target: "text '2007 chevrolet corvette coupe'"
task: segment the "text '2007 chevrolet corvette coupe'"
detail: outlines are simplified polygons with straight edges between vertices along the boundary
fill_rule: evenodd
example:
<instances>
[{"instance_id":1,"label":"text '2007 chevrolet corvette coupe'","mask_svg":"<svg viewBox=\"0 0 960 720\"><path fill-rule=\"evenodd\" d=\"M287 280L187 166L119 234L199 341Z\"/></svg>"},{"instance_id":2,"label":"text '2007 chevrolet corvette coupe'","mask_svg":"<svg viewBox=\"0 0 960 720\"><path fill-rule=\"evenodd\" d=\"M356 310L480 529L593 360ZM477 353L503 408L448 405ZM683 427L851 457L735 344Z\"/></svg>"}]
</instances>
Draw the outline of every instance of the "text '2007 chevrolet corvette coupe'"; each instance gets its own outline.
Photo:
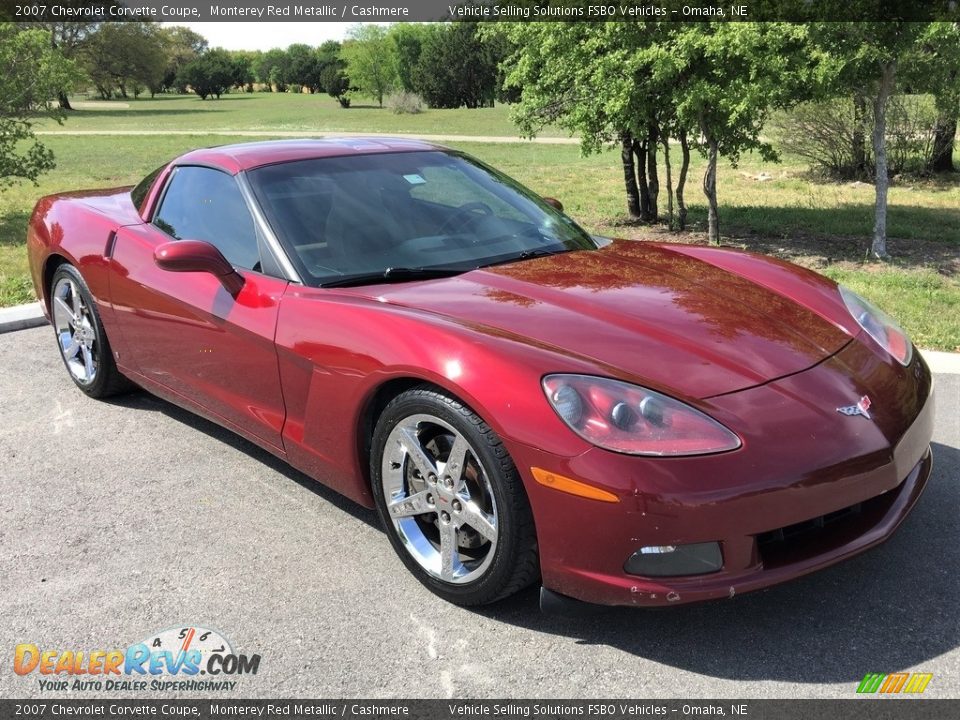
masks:
<instances>
[{"instance_id":1,"label":"text '2007 chevrolet corvette coupe'","mask_svg":"<svg viewBox=\"0 0 960 720\"><path fill-rule=\"evenodd\" d=\"M449 601L469 606L496 601L540 580L546 602L572 598L597 604L649 606L726 597L800 576L868 549L890 536L916 503L930 474L933 402L930 372L904 332L883 311L826 278L776 259L715 247L634 242L592 237L561 211L558 201L542 198L465 154L417 141L344 139L252 143L192 151L161 167L132 189L68 193L40 199L30 221L28 243L33 281L53 326L65 367L78 387L92 397L104 397L134 384L225 426L377 513L398 556L422 584Z\"/></svg>"}]
</instances>

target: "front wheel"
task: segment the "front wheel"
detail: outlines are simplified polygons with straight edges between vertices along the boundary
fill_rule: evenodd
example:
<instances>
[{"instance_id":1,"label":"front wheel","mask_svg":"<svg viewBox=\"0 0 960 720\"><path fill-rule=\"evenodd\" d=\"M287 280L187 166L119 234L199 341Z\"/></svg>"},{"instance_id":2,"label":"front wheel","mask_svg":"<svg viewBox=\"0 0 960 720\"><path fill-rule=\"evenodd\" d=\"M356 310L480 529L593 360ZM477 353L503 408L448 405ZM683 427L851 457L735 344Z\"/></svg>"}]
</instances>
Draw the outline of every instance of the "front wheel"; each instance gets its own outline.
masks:
<instances>
[{"instance_id":1,"label":"front wheel","mask_svg":"<svg viewBox=\"0 0 960 720\"><path fill-rule=\"evenodd\" d=\"M115 364L111 349L93 298L80 273L71 265L65 264L56 269L50 286L51 316L61 357L72 380L87 395L96 398L104 398L128 389L132 386L120 373Z\"/></svg>"},{"instance_id":2,"label":"front wheel","mask_svg":"<svg viewBox=\"0 0 960 720\"><path fill-rule=\"evenodd\" d=\"M377 509L395 551L418 580L439 596L459 605L481 605L501 599L533 583L540 576L532 514L519 475L499 437L482 419L458 401L426 386L404 392L387 405L374 431L371 473Z\"/></svg>"}]
</instances>

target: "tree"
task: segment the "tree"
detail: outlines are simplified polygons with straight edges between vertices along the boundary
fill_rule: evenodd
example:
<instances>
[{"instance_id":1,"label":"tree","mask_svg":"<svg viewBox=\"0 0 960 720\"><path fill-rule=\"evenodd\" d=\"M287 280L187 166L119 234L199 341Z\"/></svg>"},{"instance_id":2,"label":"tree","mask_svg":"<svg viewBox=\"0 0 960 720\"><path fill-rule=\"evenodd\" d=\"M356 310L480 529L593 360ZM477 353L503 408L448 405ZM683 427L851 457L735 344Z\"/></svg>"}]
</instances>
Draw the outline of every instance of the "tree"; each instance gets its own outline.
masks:
<instances>
[{"instance_id":1,"label":"tree","mask_svg":"<svg viewBox=\"0 0 960 720\"><path fill-rule=\"evenodd\" d=\"M632 219L652 220L647 167L650 109L663 106L667 99L658 96L648 84L649 74L639 53L653 43L654 34L647 25L636 23L517 23L506 27L507 38L517 49L506 64L511 67L506 76L507 87L520 91L520 101L511 114L525 136L533 136L546 125L556 124L580 136L583 154L597 152L607 145L619 143L628 211Z\"/></svg>"},{"instance_id":2,"label":"tree","mask_svg":"<svg viewBox=\"0 0 960 720\"><path fill-rule=\"evenodd\" d=\"M258 81L268 86L271 91L285 92L289 78L289 63L286 51L276 48L263 53L259 60L254 66L253 70Z\"/></svg>"},{"instance_id":3,"label":"tree","mask_svg":"<svg viewBox=\"0 0 960 720\"><path fill-rule=\"evenodd\" d=\"M679 70L674 87L675 115L683 127L694 126L702 138L695 144L706 156L708 162L703 181L703 189L708 201L708 240L718 243L720 237L716 179L718 157L723 156L735 164L743 152L756 150L767 160L777 159L773 147L759 136L772 108L786 106L803 98L815 65L809 57L807 43L807 26L787 23L685 23L677 29L669 50Z\"/></svg>"},{"instance_id":4,"label":"tree","mask_svg":"<svg viewBox=\"0 0 960 720\"><path fill-rule=\"evenodd\" d=\"M311 93L317 92L320 84L319 75L322 70L317 53L313 48L305 44L291 44L286 51L289 84L293 86L296 92L301 92L305 86Z\"/></svg>"},{"instance_id":5,"label":"tree","mask_svg":"<svg viewBox=\"0 0 960 720\"><path fill-rule=\"evenodd\" d=\"M81 12L86 9L95 9L100 16L107 12L108 8L117 4L115 0L61 0L57 3L60 8L73 11L77 14L66 21L56 21L22 22L17 25L22 29L43 30L47 32L51 48L59 52L64 59L77 61L88 37L102 25L99 21L90 21L82 19ZM72 110L66 91L61 91L58 96L60 108L67 111ZM52 8L47 16L52 17Z\"/></svg>"},{"instance_id":6,"label":"tree","mask_svg":"<svg viewBox=\"0 0 960 720\"><path fill-rule=\"evenodd\" d=\"M322 73L321 80L325 92L330 96L336 99L342 108L349 108L351 100L348 94L351 89L350 82L340 65L331 64L327 66Z\"/></svg>"},{"instance_id":7,"label":"tree","mask_svg":"<svg viewBox=\"0 0 960 720\"><path fill-rule=\"evenodd\" d=\"M510 59L507 83L521 90L521 99L513 114L525 134L532 135L545 125L555 123L580 135L582 151L594 152L609 144L619 143L628 211L632 217L649 222L658 220L658 149L672 136L680 141L683 162L676 187L677 220L685 222L684 192L691 144L708 158L703 188L708 200L708 238L719 242L719 219L716 188L717 161L723 155L735 163L742 152L755 149L772 158L772 147L760 140L760 131L771 107L785 104L802 93L806 71L805 27L781 23L616 23L519 23L507 28L508 39L519 49ZM672 203L672 172L668 169L668 209Z\"/></svg>"},{"instance_id":8,"label":"tree","mask_svg":"<svg viewBox=\"0 0 960 720\"><path fill-rule=\"evenodd\" d=\"M937 114L931 151L925 167L928 172L954 172L953 156L960 112L960 22L930 22L922 32L918 41L919 52L915 53L915 62L900 70L906 84L914 91L927 91L933 95Z\"/></svg>"},{"instance_id":9,"label":"tree","mask_svg":"<svg viewBox=\"0 0 960 720\"><path fill-rule=\"evenodd\" d=\"M321 66L320 77L320 89L337 100L342 108L348 108L351 101L349 95L351 88L351 83L345 71L346 63L340 58L341 46L339 42L331 40L324 43L317 51Z\"/></svg>"},{"instance_id":10,"label":"tree","mask_svg":"<svg viewBox=\"0 0 960 720\"><path fill-rule=\"evenodd\" d=\"M482 41L475 21L433 25L421 38L421 50L412 74L413 90L422 95L430 107L443 108L475 108L493 105L497 86L499 58L494 55L495 45Z\"/></svg>"},{"instance_id":11,"label":"tree","mask_svg":"<svg viewBox=\"0 0 960 720\"><path fill-rule=\"evenodd\" d=\"M109 99L116 91L125 99L131 90L136 97L145 86L155 93L162 85L167 66L167 57L164 51L162 36L159 26L153 23L130 21L131 22L104 23L86 39L82 51L83 61L88 74L103 99Z\"/></svg>"},{"instance_id":12,"label":"tree","mask_svg":"<svg viewBox=\"0 0 960 720\"><path fill-rule=\"evenodd\" d=\"M53 153L36 139L32 131L31 119L37 111L49 115L61 122L64 116L63 110L54 104L57 97L68 92L79 76L75 64L51 46L49 30L19 30L11 23L0 23L0 67L5 68L0 75L0 188L25 180L35 182L39 175L54 167Z\"/></svg>"},{"instance_id":13,"label":"tree","mask_svg":"<svg viewBox=\"0 0 960 720\"><path fill-rule=\"evenodd\" d=\"M870 251L874 257L884 259L888 257L886 242L887 197L889 185L887 157L886 124L889 101L896 89L899 69L920 62L921 47L917 40L929 29L929 23L890 21L875 22L814 23L811 33L814 48L823 58L822 65L825 69L821 82L827 91L842 92L861 91L869 104L873 120L872 143L875 171L874 175L875 193L874 225Z\"/></svg>"},{"instance_id":14,"label":"tree","mask_svg":"<svg viewBox=\"0 0 960 720\"><path fill-rule=\"evenodd\" d=\"M161 28L160 33L161 46L166 59L166 65L161 85L164 91L174 88L181 93L186 93L186 86L177 86L177 78L183 68L207 50L208 42L203 36L186 27L179 26Z\"/></svg>"},{"instance_id":15,"label":"tree","mask_svg":"<svg viewBox=\"0 0 960 720\"><path fill-rule=\"evenodd\" d=\"M347 72L353 85L359 93L375 99L380 107L383 107L383 98L396 86L396 72L393 48L387 36L387 30L379 24L354 25L348 32L348 40L343 44L342 55L347 64Z\"/></svg>"},{"instance_id":16,"label":"tree","mask_svg":"<svg viewBox=\"0 0 960 720\"><path fill-rule=\"evenodd\" d=\"M231 59L232 71L232 77L231 86L240 89L244 89L249 93L253 92L253 84L255 80L254 70L253 69L260 56L259 51L235 50L237 51L227 51Z\"/></svg>"},{"instance_id":17,"label":"tree","mask_svg":"<svg viewBox=\"0 0 960 720\"><path fill-rule=\"evenodd\" d=\"M217 48L208 51L185 67L182 73L182 80L191 87L196 94L205 100L212 95L218 98L230 88L233 83L235 75L235 68L230 54L225 50Z\"/></svg>"},{"instance_id":18,"label":"tree","mask_svg":"<svg viewBox=\"0 0 960 720\"><path fill-rule=\"evenodd\" d=\"M401 89L408 92L417 92L414 77L422 53L424 41L435 26L431 24L419 23L396 23L390 27L387 34L393 46L398 84Z\"/></svg>"}]
</instances>

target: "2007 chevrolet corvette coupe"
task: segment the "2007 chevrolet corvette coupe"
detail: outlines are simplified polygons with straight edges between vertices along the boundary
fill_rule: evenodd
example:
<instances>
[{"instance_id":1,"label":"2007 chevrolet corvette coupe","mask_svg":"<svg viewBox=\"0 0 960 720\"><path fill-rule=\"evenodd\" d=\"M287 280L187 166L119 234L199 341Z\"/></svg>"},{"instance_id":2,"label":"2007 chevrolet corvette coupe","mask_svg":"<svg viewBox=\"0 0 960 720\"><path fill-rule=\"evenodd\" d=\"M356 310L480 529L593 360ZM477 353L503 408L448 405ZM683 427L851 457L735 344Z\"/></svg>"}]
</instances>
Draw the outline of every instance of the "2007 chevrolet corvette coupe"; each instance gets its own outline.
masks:
<instances>
[{"instance_id":1,"label":"2007 chevrolet corvette coupe","mask_svg":"<svg viewBox=\"0 0 960 720\"><path fill-rule=\"evenodd\" d=\"M28 242L33 281L55 331L57 346L72 381L91 397L104 397L134 384L227 427L337 491L378 512L396 553L419 581L446 600L470 606L496 601L542 579L541 598L553 603L571 598L596 604L650 606L733 596L815 571L878 544L891 535L916 503L930 474L933 401L930 371L896 322L856 294L810 271L767 257L716 247L646 243L591 237L559 207L461 152L407 140L343 139L252 143L192 151L158 169L134 188L68 193L40 199L29 224Z\"/></svg>"}]
</instances>

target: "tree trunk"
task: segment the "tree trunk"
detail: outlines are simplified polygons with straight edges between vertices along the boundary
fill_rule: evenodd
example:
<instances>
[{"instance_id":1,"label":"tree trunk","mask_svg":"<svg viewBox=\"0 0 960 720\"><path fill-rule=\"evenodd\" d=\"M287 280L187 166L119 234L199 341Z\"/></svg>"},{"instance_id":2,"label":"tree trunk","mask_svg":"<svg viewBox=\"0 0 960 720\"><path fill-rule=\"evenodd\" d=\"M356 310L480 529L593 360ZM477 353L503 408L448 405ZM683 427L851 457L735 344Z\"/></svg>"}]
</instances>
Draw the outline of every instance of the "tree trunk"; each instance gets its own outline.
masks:
<instances>
[{"instance_id":1,"label":"tree trunk","mask_svg":"<svg viewBox=\"0 0 960 720\"><path fill-rule=\"evenodd\" d=\"M666 182L667 196L668 228L674 230L674 204L673 199L672 172L670 159L669 136L665 134L661 137L663 148Z\"/></svg>"},{"instance_id":2,"label":"tree trunk","mask_svg":"<svg viewBox=\"0 0 960 720\"><path fill-rule=\"evenodd\" d=\"M624 131L621 135L621 156L627 200L628 212L631 218L638 220L641 216L640 197L637 182L633 151L633 139L631 133Z\"/></svg>"},{"instance_id":3,"label":"tree trunk","mask_svg":"<svg viewBox=\"0 0 960 720\"><path fill-rule=\"evenodd\" d=\"M852 170L855 178L866 178L870 176L867 158L866 124L867 118L867 102L864 95L857 93L853 96L854 110L854 125L851 140L851 155L853 163Z\"/></svg>"},{"instance_id":4,"label":"tree trunk","mask_svg":"<svg viewBox=\"0 0 960 720\"><path fill-rule=\"evenodd\" d=\"M640 142L634 138L633 147L637 177L637 181L640 198L641 219L644 221L649 221L651 216L650 211L650 199L647 175L646 170L646 142Z\"/></svg>"},{"instance_id":5,"label":"tree trunk","mask_svg":"<svg viewBox=\"0 0 960 720\"><path fill-rule=\"evenodd\" d=\"M647 164L647 176L649 200L649 218L651 222L657 222L659 218L658 207L659 184L657 164L657 152L659 133L659 128L652 123L649 127L648 137L646 142L647 154L646 160Z\"/></svg>"},{"instance_id":6,"label":"tree trunk","mask_svg":"<svg viewBox=\"0 0 960 720\"><path fill-rule=\"evenodd\" d=\"M68 111L73 110L66 93L63 91L58 91L58 102L61 109Z\"/></svg>"},{"instance_id":7,"label":"tree trunk","mask_svg":"<svg viewBox=\"0 0 960 720\"><path fill-rule=\"evenodd\" d=\"M882 65L876 97L873 102L874 126L872 139L875 164L875 186L876 190L875 213L875 222L871 247L871 253L875 258L885 259L889 257L886 247L887 233L886 229L887 197L889 184L885 135L888 101L894 89L896 76L896 58Z\"/></svg>"},{"instance_id":8,"label":"tree trunk","mask_svg":"<svg viewBox=\"0 0 960 720\"><path fill-rule=\"evenodd\" d=\"M708 146L708 162L703 181L703 189L708 201L708 242L719 245L720 237L716 185L716 177L718 154L718 143L714 136L704 127L703 134Z\"/></svg>"},{"instance_id":9,"label":"tree trunk","mask_svg":"<svg viewBox=\"0 0 960 720\"><path fill-rule=\"evenodd\" d=\"M928 163L928 169L933 172L953 172L955 168L953 162L953 158L955 143L955 138L958 126L958 104L955 98L951 108L947 107L938 114L930 159Z\"/></svg>"},{"instance_id":10,"label":"tree trunk","mask_svg":"<svg viewBox=\"0 0 960 720\"><path fill-rule=\"evenodd\" d=\"M686 226L687 210L684 198L684 191L689 167L690 157L690 150L686 130L682 130L679 137L682 154L682 162L677 184L676 195L678 211L678 230L684 230Z\"/></svg>"}]
</instances>

